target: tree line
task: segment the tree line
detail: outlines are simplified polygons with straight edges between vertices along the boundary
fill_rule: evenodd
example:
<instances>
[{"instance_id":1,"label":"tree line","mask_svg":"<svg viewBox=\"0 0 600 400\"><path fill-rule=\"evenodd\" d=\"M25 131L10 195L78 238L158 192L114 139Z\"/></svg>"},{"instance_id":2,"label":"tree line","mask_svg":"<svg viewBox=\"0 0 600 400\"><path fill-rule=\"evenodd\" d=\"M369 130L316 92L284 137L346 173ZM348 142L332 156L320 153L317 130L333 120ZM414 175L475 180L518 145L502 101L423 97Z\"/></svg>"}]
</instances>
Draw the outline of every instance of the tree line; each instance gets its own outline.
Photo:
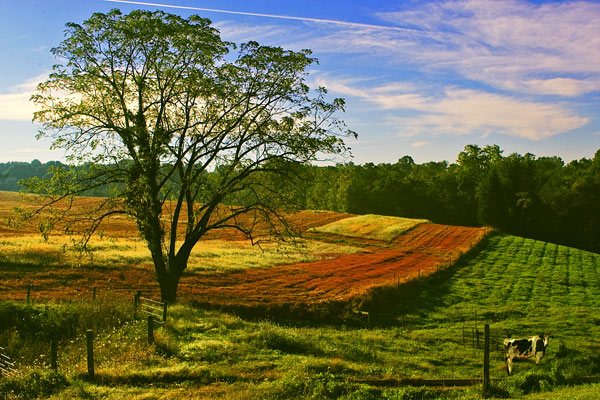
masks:
<instances>
[{"instance_id":1,"label":"tree line","mask_svg":"<svg viewBox=\"0 0 600 400\"><path fill-rule=\"evenodd\" d=\"M295 167L295 180L281 177L264 175L261 179L280 180L280 182L270 182L269 187L278 187L289 207L361 214L369 213L414 218L425 218L437 223L473 226L487 225L507 233L563 244L600 253L600 149L592 160L585 158L566 163L559 157L537 157L531 154L522 155L515 153L507 155L496 145L483 147L468 145L458 155L456 164L445 161L417 164L410 156L404 156L395 163L357 165L352 163L329 166L304 165ZM57 168L70 168L59 162L42 163L35 159L32 163L20 162L0 163L0 190L15 191L24 189L18 181L32 177L47 178ZM85 194L95 196L110 196L110 185L99 185ZM246 195L242 192L228 201L244 204ZM206 175L204 179L212 179L221 172L217 170Z\"/></svg>"},{"instance_id":2,"label":"tree line","mask_svg":"<svg viewBox=\"0 0 600 400\"><path fill-rule=\"evenodd\" d=\"M503 232L600 252L600 149L591 160L585 158L566 163L559 157L537 157L532 154L521 155L516 153L507 155L496 145L483 147L468 145L458 155L456 163L432 162L416 164L410 156L401 157L396 163L368 164L361 165L349 164L326 167L307 166L305 173L310 177L308 186L295 192L303 209L319 209L360 214L372 213L415 218L425 218L437 223L473 226L491 226Z\"/></svg>"}]
</instances>

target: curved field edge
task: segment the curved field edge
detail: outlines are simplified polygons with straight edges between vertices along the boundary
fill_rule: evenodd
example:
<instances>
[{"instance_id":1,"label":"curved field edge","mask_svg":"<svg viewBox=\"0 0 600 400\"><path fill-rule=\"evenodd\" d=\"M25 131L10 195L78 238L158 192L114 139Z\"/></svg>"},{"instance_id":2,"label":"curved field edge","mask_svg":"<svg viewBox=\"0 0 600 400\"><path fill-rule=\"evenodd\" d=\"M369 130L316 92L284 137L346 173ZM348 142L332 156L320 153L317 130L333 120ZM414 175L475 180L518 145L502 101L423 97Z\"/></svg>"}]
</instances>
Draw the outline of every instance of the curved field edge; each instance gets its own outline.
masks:
<instances>
[{"instance_id":1,"label":"curved field edge","mask_svg":"<svg viewBox=\"0 0 600 400\"><path fill-rule=\"evenodd\" d=\"M27 212L38 210L42 203L42 198L37 195L0 191L0 237L12 237L16 235L36 235L41 237L39 223L52 216L48 208L30 222L19 222L18 216L15 212L17 208ZM304 210L295 212L286 213L286 218L293 229L296 233L302 234L312 228L329 224L336 221L355 216L350 214L318 210ZM103 220L97 230L106 238L119 239L123 238L136 239L140 237L135 221L127 216L117 214ZM68 208L71 213L79 216L93 214L104 199L99 197L87 197L83 196L74 198L72 203L66 201L55 203L55 212L65 212ZM209 231L203 238L210 240L218 239L223 240L246 240L245 236L237 230L232 228ZM64 228L64 223L59 221L52 221L55 225L54 236L60 236ZM164 215L171 215L174 207L172 202L166 201L163 208ZM250 216L238 218L238 223L251 225L255 222ZM64 221L71 221L71 216L68 212L64 217ZM264 226L258 226L256 233L260 234ZM181 223L180 231L185 232L185 224ZM76 225L83 229L86 225Z\"/></svg>"},{"instance_id":2,"label":"curved field edge","mask_svg":"<svg viewBox=\"0 0 600 400\"><path fill-rule=\"evenodd\" d=\"M485 229L428 224L421 224L389 245L366 244L331 243L309 239L307 248L291 254L285 254L286 248L267 248L264 254L255 254L258 250L236 242L203 241L199 247L200 254L192 258L194 264L180 282L179 299L207 306L249 311L261 315L281 316L287 314L322 316L339 313L340 307L346 309L361 302L370 291L382 287L395 286L419 277L424 277L450 265L476 245L489 231ZM35 244L35 237L0 241L0 286L2 298L24 299L27 285L32 284L32 299L70 299L90 296L93 287L100 293L108 291L116 295L125 296L141 289L146 296L156 296L158 291L149 258L141 242L120 239L115 242L99 242L94 244L100 251L90 259L81 260L63 251L64 240L55 239L50 243ZM303 261L282 265L276 264L299 260ZM229 248L221 255L223 247ZM79 262L75 267L71 261Z\"/></svg>"},{"instance_id":3,"label":"curved field edge","mask_svg":"<svg viewBox=\"0 0 600 400\"><path fill-rule=\"evenodd\" d=\"M319 318L347 317L349 312L358 307L370 297L370 293L385 288L396 288L412 280L428 276L451 266L486 237L491 231L486 228L475 228L428 224L421 224L400 237L388 248L378 248L370 252L345 255L329 260L273 267L268 269L255 269L226 274L196 274L195 284L190 286L185 298L199 305L224 308L257 315L283 317L297 315L304 318L308 315Z\"/></svg>"}]
</instances>

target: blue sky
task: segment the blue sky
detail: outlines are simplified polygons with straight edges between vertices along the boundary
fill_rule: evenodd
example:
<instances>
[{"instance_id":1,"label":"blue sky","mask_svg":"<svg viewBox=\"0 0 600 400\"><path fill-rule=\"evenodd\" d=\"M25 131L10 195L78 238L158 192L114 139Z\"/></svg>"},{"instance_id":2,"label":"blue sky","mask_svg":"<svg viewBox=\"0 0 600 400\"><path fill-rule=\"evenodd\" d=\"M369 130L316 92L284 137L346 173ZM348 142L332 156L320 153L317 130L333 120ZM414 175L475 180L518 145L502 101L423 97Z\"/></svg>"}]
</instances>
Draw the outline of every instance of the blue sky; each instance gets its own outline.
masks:
<instances>
[{"instance_id":1,"label":"blue sky","mask_svg":"<svg viewBox=\"0 0 600 400\"><path fill-rule=\"evenodd\" d=\"M0 5L0 161L63 160L63 153L48 150L49 142L35 140L37 128L31 121L33 107L28 100L37 83L45 79L56 62L49 50L63 40L64 23L83 21L93 13L118 8L125 12L138 8L171 12L187 17L193 13L210 18L224 39L238 43L252 40L295 50L310 47L320 62L310 70L309 85L327 87L332 96L345 98L348 106L343 118L359 135L358 140L349 142L356 163L394 162L406 154L420 162L447 160L453 162L466 144L498 144L508 153L532 153L538 156L558 155L566 161L593 156L600 144L600 1L535 1L515 0L405 1L307 0L294 2L278 1L157 0L138 4L100 0L1 0Z\"/></svg>"}]
</instances>

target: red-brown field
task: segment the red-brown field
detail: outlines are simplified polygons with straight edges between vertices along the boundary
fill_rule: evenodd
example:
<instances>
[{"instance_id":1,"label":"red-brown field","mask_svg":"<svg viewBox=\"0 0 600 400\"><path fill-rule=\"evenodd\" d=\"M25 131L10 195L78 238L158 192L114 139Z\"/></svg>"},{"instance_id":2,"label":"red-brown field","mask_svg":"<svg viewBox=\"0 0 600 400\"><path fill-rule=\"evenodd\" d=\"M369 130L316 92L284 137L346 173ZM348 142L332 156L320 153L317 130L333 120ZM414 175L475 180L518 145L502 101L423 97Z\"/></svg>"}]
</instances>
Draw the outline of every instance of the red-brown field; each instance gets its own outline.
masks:
<instances>
[{"instance_id":1,"label":"red-brown field","mask_svg":"<svg viewBox=\"0 0 600 400\"><path fill-rule=\"evenodd\" d=\"M310 228L327 224L351 215L330 212L303 211L290 216L291 223L298 230L315 239L326 241L344 241L364 247L365 252L325 257L319 261L298 263L267 268L251 268L241 271L194 271L181 279L178 298L216 306L249 307L309 307L316 304L344 302L364 296L375 287L395 285L421 275L426 275L452 263L475 245L488 233L490 229L449 226L427 223L410 230L391 243L367 239L350 238L328 234L307 232ZM159 293L152 266L148 261L128 266L97 265L82 267L63 267L56 263L44 263L45 258L51 259L54 254L35 253L30 261L15 263L0 263L0 298L24 298L26 284L33 284L32 297L47 299L72 299L79 296L89 296L92 287L96 287L99 294L128 296L141 289L146 295L155 296ZM135 225L127 220L117 219L105 230L118 237L136 237ZM9 228L3 222L0 228L0 238L8 242L12 236L34 235L35 228L19 229ZM9 209L20 201L18 196L4 193L0 198L0 216L3 220L10 214ZM213 232L208 239L240 240L235 231ZM87 199L86 203L93 203L94 199Z\"/></svg>"},{"instance_id":2,"label":"red-brown field","mask_svg":"<svg viewBox=\"0 0 600 400\"><path fill-rule=\"evenodd\" d=\"M247 307L288 305L293 307L319 303L347 301L367 294L369 290L379 286L393 285L412 279L420 274L427 275L442 267L450 264L480 241L490 231L485 228L473 228L432 224L423 224L403 235L387 248L374 248L372 252L341 256L334 260L330 260L281 266L260 270L255 269L231 274L200 274L183 282L182 295L203 303L209 303L221 305L242 305Z\"/></svg>"}]
</instances>

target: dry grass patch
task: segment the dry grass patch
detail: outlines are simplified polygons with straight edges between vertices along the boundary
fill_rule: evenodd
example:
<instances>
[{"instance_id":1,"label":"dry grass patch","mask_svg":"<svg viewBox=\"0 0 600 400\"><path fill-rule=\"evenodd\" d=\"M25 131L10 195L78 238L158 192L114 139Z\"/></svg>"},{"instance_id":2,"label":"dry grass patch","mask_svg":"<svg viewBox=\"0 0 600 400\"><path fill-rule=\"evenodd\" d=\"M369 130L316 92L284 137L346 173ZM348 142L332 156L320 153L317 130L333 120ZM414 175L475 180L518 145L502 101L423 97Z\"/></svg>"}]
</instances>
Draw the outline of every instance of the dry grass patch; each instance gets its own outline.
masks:
<instances>
[{"instance_id":1,"label":"dry grass patch","mask_svg":"<svg viewBox=\"0 0 600 400\"><path fill-rule=\"evenodd\" d=\"M44 266L89 267L128 268L152 263L151 255L144 241L140 239L101 239L97 237L92 238L89 244L90 253L81 253L71 249L74 240L67 236L56 235L45 241L38 235L22 235L9 238L0 238L0 262L16 264L35 264L41 261ZM364 252L363 248L347 245L326 243L313 240L302 240L295 244L265 244L260 247L254 246L248 241L212 240L202 240L195 246L188 264L188 271L207 271L241 270L248 268L267 268L272 266L329 259L342 255Z\"/></svg>"},{"instance_id":2,"label":"dry grass patch","mask_svg":"<svg viewBox=\"0 0 600 400\"><path fill-rule=\"evenodd\" d=\"M386 241L392 241L400 235L412 228L430 221L423 219L414 219L368 214L344 219L313 229L317 232L333 234L353 237Z\"/></svg>"},{"instance_id":3,"label":"dry grass patch","mask_svg":"<svg viewBox=\"0 0 600 400\"><path fill-rule=\"evenodd\" d=\"M313 240L303 240L293 244L278 244L274 243L266 244L260 247L254 246L248 241L205 240L198 243L193 250L188 265L189 271L211 270L215 271L232 270L241 270L249 268L266 268L274 266L330 259L343 255L359 253L366 251L359 247L347 245L327 243Z\"/></svg>"}]
</instances>

